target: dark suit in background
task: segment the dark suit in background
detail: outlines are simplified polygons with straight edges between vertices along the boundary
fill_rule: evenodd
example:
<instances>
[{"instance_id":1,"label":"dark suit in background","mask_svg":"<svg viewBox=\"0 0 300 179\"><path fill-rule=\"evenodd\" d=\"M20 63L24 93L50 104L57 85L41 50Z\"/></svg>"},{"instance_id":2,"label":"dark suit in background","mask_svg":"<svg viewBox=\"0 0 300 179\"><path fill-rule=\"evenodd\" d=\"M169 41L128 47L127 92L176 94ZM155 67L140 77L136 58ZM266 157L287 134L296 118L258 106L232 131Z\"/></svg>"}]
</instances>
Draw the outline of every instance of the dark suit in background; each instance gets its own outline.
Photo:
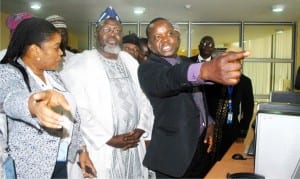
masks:
<instances>
[{"instance_id":1,"label":"dark suit in background","mask_svg":"<svg viewBox=\"0 0 300 179\"><path fill-rule=\"evenodd\" d=\"M215 44L214 39L210 36L203 36L200 41L198 46L199 54L195 55L196 56L189 57L192 61L193 62L202 62L209 61L213 58L215 50Z\"/></svg>"},{"instance_id":2,"label":"dark suit in background","mask_svg":"<svg viewBox=\"0 0 300 179\"><path fill-rule=\"evenodd\" d=\"M207 100L208 108L209 112L216 122L215 127L214 133L215 145L213 153L214 155L214 161L220 160L222 157L232 144L235 141L239 138L245 138L247 134L248 128L251 121L253 115L254 103L254 99L252 85L251 81L246 75L242 75L239 83L233 87L232 96L232 104L233 120L232 124L227 124L228 110L228 98L229 100L228 90L227 86L219 84L205 86L205 92ZM238 118L240 114L240 119Z\"/></svg>"},{"instance_id":3,"label":"dark suit in background","mask_svg":"<svg viewBox=\"0 0 300 179\"><path fill-rule=\"evenodd\" d=\"M198 55L194 55L196 56L189 57L190 60L195 63L198 62Z\"/></svg>"},{"instance_id":4,"label":"dark suit in background","mask_svg":"<svg viewBox=\"0 0 300 179\"><path fill-rule=\"evenodd\" d=\"M298 89L299 91L300 87L300 67L299 65L297 72L295 82L295 89Z\"/></svg>"}]
</instances>

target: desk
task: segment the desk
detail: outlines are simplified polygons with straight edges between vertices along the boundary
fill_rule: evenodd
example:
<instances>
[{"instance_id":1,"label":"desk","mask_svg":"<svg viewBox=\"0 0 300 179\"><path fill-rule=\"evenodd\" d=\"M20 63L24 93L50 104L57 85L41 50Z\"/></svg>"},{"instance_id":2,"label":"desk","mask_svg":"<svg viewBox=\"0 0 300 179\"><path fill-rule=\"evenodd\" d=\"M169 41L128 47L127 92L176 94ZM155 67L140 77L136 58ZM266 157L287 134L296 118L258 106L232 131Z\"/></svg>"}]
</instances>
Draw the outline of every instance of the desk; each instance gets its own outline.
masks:
<instances>
[{"instance_id":1,"label":"desk","mask_svg":"<svg viewBox=\"0 0 300 179\"><path fill-rule=\"evenodd\" d=\"M248 159L246 160L234 160L231 158L234 153L239 153L244 154L245 146L243 143L234 143L229 149L226 153L221 160L216 163L205 177L207 179L217 179L226 178L226 174L228 173L247 172L254 173L254 158L250 156L244 156Z\"/></svg>"}]
</instances>

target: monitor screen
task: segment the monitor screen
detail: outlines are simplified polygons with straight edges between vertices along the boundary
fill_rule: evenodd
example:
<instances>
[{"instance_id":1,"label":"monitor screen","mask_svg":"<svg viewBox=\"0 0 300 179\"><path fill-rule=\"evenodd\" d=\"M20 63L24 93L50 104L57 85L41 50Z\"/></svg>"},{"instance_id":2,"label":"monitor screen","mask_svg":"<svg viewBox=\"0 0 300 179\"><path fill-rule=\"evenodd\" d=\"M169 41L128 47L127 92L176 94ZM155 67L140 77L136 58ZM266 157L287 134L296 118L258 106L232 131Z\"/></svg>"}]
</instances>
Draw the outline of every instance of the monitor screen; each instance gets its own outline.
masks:
<instances>
[{"instance_id":1,"label":"monitor screen","mask_svg":"<svg viewBox=\"0 0 300 179\"><path fill-rule=\"evenodd\" d=\"M287 103L296 104L300 104L300 92L284 91L272 91L270 94L270 102L274 102Z\"/></svg>"},{"instance_id":2,"label":"monitor screen","mask_svg":"<svg viewBox=\"0 0 300 179\"><path fill-rule=\"evenodd\" d=\"M265 103L261 104L258 104L258 110L256 118L255 136L256 140L255 155L255 173L260 174L268 178L291 178L294 172L297 167L297 164L300 158L300 105L283 104L275 103Z\"/></svg>"}]
</instances>

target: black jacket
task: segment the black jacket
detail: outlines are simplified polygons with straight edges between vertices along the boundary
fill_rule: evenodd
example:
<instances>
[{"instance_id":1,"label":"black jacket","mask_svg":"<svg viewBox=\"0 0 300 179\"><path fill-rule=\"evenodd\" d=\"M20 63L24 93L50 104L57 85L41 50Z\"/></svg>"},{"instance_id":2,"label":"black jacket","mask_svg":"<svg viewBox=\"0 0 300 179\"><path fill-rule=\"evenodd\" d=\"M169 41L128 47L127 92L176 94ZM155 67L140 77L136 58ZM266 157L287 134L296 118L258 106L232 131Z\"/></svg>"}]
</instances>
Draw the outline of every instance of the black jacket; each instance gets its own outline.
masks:
<instances>
[{"instance_id":1,"label":"black jacket","mask_svg":"<svg viewBox=\"0 0 300 179\"><path fill-rule=\"evenodd\" d=\"M142 88L150 101L154 111L155 118L152 135L151 142L147 150L143 164L150 169L161 172L165 174L177 177L182 176L190 164L196 149L199 136L200 125L199 116L199 111L192 97L192 85L187 80L187 73L190 63L183 60L180 65L175 65L173 66L164 59L153 54L151 54L149 59L140 65L138 72L139 80Z\"/></svg>"}]
</instances>

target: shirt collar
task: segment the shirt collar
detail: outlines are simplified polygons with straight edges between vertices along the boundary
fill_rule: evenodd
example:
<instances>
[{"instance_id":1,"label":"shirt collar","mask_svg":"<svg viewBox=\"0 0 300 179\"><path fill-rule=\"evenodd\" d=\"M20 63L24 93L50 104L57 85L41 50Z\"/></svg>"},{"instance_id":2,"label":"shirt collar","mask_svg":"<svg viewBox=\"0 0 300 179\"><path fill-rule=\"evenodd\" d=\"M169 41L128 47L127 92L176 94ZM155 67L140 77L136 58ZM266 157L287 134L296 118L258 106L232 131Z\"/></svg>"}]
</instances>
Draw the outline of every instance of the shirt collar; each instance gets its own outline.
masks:
<instances>
[{"instance_id":1,"label":"shirt collar","mask_svg":"<svg viewBox=\"0 0 300 179\"><path fill-rule=\"evenodd\" d=\"M202 55L201 57L199 53L198 58L198 62L206 61L206 62L211 60L213 58L211 56L205 59L202 58Z\"/></svg>"},{"instance_id":2,"label":"shirt collar","mask_svg":"<svg viewBox=\"0 0 300 179\"><path fill-rule=\"evenodd\" d=\"M173 66L173 65L180 64L180 58L177 56L178 57L174 58L163 57L165 60Z\"/></svg>"}]
</instances>

